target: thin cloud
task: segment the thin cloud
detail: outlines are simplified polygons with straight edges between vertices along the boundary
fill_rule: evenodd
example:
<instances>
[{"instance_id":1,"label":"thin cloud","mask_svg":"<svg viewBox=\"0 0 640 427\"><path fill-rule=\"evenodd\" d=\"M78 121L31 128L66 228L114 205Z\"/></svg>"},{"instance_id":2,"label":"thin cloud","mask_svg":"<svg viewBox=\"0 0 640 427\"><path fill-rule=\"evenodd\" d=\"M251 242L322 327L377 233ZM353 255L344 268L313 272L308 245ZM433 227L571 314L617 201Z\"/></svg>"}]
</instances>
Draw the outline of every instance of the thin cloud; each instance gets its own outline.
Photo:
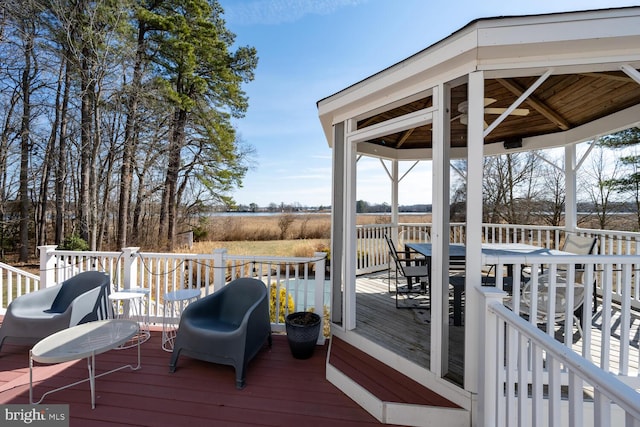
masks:
<instances>
[{"instance_id":1,"label":"thin cloud","mask_svg":"<svg viewBox=\"0 0 640 427\"><path fill-rule=\"evenodd\" d=\"M294 22L309 14L324 15L332 13L343 7L354 6L367 2L369 0L257 0L249 2L240 2L224 5L226 21L242 25L253 25L257 24L268 25L274 25L285 23Z\"/></svg>"}]
</instances>

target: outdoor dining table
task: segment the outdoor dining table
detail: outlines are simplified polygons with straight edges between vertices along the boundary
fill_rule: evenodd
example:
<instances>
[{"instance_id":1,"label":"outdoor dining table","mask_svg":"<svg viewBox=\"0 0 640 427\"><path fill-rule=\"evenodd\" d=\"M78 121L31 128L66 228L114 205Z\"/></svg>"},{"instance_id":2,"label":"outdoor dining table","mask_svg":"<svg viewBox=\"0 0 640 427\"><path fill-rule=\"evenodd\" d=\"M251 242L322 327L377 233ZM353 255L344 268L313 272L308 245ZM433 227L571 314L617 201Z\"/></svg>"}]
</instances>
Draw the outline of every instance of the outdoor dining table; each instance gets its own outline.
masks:
<instances>
[{"instance_id":1,"label":"outdoor dining table","mask_svg":"<svg viewBox=\"0 0 640 427\"><path fill-rule=\"evenodd\" d=\"M550 249L528 244L518 243L486 243L482 245L481 251L484 255L497 256L530 255L575 255L572 253L554 249ZM454 288L453 309L453 322L454 326L462 326L462 296L465 284L464 276L451 276L447 285L451 284ZM418 253L424 256L426 262L429 282L431 282L431 271L432 243L405 243L405 247ZM466 246L463 244L457 244L453 243L449 245L449 257L450 261L464 261L466 258ZM513 264L507 264L507 277L504 278L502 285L507 287L512 286L513 270ZM489 282L483 281L483 285Z\"/></svg>"}]
</instances>

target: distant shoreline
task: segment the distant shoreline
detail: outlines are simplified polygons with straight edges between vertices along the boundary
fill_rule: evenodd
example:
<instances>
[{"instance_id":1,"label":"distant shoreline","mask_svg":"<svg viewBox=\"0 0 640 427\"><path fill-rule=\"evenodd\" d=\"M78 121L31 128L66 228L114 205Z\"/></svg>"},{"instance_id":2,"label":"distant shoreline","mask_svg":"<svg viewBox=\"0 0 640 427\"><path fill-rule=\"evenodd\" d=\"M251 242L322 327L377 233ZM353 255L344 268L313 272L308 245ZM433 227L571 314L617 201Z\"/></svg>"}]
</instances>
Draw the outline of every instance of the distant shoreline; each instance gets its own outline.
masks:
<instances>
[{"instance_id":1,"label":"distant shoreline","mask_svg":"<svg viewBox=\"0 0 640 427\"><path fill-rule=\"evenodd\" d=\"M248 216L263 217L285 215L330 215L331 211L324 211L320 212L314 211L297 211L295 212L213 212L208 215L212 217L229 217ZM416 216L431 215L431 212L399 212L399 215L406 216ZM359 213L356 215L369 216L389 216L392 214L388 212L370 212L368 213Z\"/></svg>"}]
</instances>

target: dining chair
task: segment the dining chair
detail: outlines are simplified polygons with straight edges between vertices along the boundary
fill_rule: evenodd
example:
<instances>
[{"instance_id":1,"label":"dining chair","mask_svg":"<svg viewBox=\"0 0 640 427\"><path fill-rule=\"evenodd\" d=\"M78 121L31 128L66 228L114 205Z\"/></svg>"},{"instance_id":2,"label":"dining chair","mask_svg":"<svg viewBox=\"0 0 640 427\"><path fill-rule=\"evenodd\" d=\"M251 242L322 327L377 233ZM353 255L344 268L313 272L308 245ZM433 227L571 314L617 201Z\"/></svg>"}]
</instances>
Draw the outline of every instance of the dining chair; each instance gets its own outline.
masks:
<instances>
[{"instance_id":1,"label":"dining chair","mask_svg":"<svg viewBox=\"0 0 640 427\"><path fill-rule=\"evenodd\" d=\"M556 274L552 281L552 277L549 273L539 274L535 282L532 278L526 282L522 290L521 295L520 314L530 318L533 314L532 312L535 308L535 320L537 324L547 324L550 320L554 323L564 323L566 332L575 323L580 337L583 334L581 322L577 314L582 306L584 301L584 285L581 283L574 283L571 287L573 290L573 299L572 306L569 311L571 314L571 325L567 320L568 289L570 288L569 284L566 280L566 276L560 274ZM555 289L555 300L552 308L549 305L550 295L550 289Z\"/></svg>"},{"instance_id":2,"label":"dining chair","mask_svg":"<svg viewBox=\"0 0 640 427\"><path fill-rule=\"evenodd\" d=\"M390 263L388 273L388 280L389 292L391 292L391 270L394 269L395 273L395 300L396 308L420 308L422 307L404 306L399 305L399 296L403 294L410 298L411 294L426 294L426 283L429 282L430 289L430 280L428 267L423 259L417 259L413 257L414 254L406 249L399 253L389 235L385 235L385 239L389 248ZM403 277L406 281L406 287L401 287L399 283ZM414 289L414 279L419 286Z\"/></svg>"}]
</instances>

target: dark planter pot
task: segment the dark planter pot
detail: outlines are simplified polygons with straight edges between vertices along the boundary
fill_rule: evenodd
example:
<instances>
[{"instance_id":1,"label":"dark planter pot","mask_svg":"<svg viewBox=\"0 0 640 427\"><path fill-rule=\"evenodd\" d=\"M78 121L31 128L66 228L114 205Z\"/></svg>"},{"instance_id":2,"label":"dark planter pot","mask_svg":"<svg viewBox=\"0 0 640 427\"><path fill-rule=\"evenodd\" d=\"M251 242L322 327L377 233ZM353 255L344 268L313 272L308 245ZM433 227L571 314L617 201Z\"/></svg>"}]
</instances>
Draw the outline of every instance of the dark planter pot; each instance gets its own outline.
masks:
<instances>
[{"instance_id":1,"label":"dark planter pot","mask_svg":"<svg viewBox=\"0 0 640 427\"><path fill-rule=\"evenodd\" d=\"M286 331L289 344L293 357L299 359L307 359L312 356L319 335L321 324L321 319L319 315L309 312L296 312L288 315L285 320Z\"/></svg>"}]
</instances>

